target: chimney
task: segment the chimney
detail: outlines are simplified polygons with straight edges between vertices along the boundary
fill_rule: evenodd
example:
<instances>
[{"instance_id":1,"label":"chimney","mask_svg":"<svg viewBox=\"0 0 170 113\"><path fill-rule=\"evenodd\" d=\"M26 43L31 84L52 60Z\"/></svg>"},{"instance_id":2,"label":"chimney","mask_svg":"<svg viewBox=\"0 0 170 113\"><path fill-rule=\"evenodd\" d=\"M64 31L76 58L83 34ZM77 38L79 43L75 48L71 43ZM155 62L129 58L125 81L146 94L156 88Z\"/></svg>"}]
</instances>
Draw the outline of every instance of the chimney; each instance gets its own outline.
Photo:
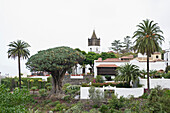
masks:
<instances>
[{"instance_id":1,"label":"chimney","mask_svg":"<svg viewBox=\"0 0 170 113\"><path fill-rule=\"evenodd\" d=\"M102 58L98 58L98 61L102 61Z\"/></svg>"}]
</instances>

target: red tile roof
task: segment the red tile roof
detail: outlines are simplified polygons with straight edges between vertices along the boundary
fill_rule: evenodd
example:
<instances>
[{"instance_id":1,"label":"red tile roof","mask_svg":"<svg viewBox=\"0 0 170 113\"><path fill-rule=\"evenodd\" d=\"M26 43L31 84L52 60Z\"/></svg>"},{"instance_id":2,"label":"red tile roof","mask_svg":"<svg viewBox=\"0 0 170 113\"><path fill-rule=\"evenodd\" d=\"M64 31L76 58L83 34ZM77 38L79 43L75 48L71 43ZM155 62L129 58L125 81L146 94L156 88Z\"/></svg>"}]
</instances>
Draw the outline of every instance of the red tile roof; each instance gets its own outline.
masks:
<instances>
[{"instance_id":1,"label":"red tile roof","mask_svg":"<svg viewBox=\"0 0 170 113\"><path fill-rule=\"evenodd\" d=\"M99 65L95 67L119 67L117 65L113 64L101 64Z\"/></svg>"}]
</instances>

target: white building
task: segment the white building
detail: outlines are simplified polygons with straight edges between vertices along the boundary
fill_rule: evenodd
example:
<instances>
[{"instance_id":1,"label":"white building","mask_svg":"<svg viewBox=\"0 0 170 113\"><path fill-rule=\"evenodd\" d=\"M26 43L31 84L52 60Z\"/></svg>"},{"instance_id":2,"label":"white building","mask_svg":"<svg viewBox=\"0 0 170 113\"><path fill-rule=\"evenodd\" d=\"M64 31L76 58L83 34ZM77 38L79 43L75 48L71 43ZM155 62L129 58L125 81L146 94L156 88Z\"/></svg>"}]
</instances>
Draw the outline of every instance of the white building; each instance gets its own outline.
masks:
<instances>
[{"instance_id":1,"label":"white building","mask_svg":"<svg viewBox=\"0 0 170 113\"><path fill-rule=\"evenodd\" d=\"M126 56L119 58L109 58L105 60L102 60L102 58L98 58L100 59L94 61L94 77L96 77L98 75L113 75L113 77L116 73L115 70L116 68L126 64L127 63L128 63L139 66L139 69L142 70L144 69L145 71L147 68L147 62L145 54L144 56L140 54L137 55L140 57L135 58L134 59L132 55L128 56ZM166 63L165 61L161 59L161 53L156 52L155 54L151 55L152 56L148 59L150 60L149 67L150 65L150 70L164 70L164 72L166 67Z\"/></svg>"}]
</instances>

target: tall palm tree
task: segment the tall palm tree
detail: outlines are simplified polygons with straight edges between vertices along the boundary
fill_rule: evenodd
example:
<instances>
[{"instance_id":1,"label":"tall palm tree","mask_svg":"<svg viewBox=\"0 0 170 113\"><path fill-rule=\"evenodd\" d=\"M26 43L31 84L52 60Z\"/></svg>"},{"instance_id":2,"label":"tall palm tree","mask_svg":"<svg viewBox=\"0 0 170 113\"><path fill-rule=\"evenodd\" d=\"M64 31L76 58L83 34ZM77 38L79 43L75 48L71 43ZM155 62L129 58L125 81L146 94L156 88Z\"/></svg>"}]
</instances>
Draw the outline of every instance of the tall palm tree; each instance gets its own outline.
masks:
<instances>
[{"instance_id":1,"label":"tall palm tree","mask_svg":"<svg viewBox=\"0 0 170 113\"><path fill-rule=\"evenodd\" d=\"M118 71L118 76L116 76L114 80L117 81L126 81L129 86L132 79L133 83L133 87L134 85L138 79L139 74L140 76L140 71L138 66L127 63L128 64L126 64L122 66L117 69Z\"/></svg>"},{"instance_id":2,"label":"tall palm tree","mask_svg":"<svg viewBox=\"0 0 170 113\"><path fill-rule=\"evenodd\" d=\"M151 21L148 19L144 20L143 19L143 23L139 23L139 25L137 25L138 29L138 30L134 32L134 34L132 38L136 38L137 39L133 42L135 43L134 50L138 53L146 54L147 56L147 85L148 89L150 89L149 78L149 57L155 52L157 52L161 50L160 44L161 46L162 42L163 40L164 42L164 37L160 34L164 34L163 33L160 29L161 28L157 25L158 24L153 22L155 21Z\"/></svg>"},{"instance_id":3,"label":"tall palm tree","mask_svg":"<svg viewBox=\"0 0 170 113\"><path fill-rule=\"evenodd\" d=\"M9 49L7 53L8 53L8 58L14 58L14 60L17 56L18 58L18 63L19 77L19 88L21 88L21 73L20 60L21 58L25 59L28 58L28 57L30 54L29 50L27 48L31 46L27 43L23 41L19 40L16 41L10 42L9 46L8 44L9 48Z\"/></svg>"}]
</instances>

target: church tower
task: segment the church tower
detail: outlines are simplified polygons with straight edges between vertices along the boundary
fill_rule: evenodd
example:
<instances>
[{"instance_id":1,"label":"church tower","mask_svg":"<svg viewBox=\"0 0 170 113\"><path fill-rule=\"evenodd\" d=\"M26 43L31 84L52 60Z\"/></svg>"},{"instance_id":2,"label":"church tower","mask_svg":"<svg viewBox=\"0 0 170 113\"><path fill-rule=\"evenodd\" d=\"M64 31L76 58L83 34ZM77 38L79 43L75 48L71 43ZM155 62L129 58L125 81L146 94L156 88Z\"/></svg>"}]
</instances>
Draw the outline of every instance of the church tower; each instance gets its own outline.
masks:
<instances>
[{"instance_id":1,"label":"church tower","mask_svg":"<svg viewBox=\"0 0 170 113\"><path fill-rule=\"evenodd\" d=\"M93 30L93 33L90 39L88 39L88 52L91 52L100 53L100 38L97 38L96 33L95 35L95 30Z\"/></svg>"}]
</instances>

